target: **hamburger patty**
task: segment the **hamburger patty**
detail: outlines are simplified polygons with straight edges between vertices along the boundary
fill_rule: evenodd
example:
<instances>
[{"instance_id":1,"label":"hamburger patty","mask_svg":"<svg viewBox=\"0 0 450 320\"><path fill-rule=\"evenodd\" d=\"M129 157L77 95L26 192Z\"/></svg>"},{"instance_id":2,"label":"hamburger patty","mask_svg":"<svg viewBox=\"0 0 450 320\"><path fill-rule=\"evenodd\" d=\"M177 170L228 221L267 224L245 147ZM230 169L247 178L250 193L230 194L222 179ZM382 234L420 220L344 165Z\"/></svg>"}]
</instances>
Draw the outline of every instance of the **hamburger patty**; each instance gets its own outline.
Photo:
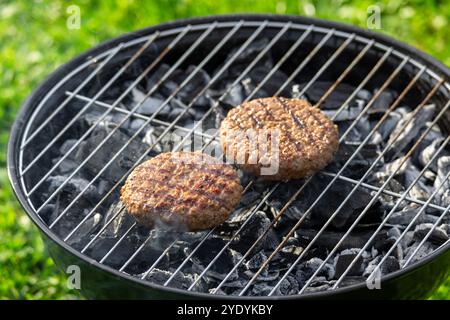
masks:
<instances>
[{"instance_id":1,"label":"hamburger patty","mask_svg":"<svg viewBox=\"0 0 450 320\"><path fill-rule=\"evenodd\" d=\"M339 144L337 126L317 108L312 106L306 100L273 97L251 100L231 110L221 124L220 130L221 144L228 161L236 163L244 170L252 174L264 176L266 180L285 180L303 178L311 175L331 162ZM268 138L257 138L255 145L255 137L265 131ZM243 132L248 134L243 136Z\"/></svg>"},{"instance_id":2,"label":"hamburger patty","mask_svg":"<svg viewBox=\"0 0 450 320\"><path fill-rule=\"evenodd\" d=\"M159 221L172 226L179 230L187 230L191 231L211 228L224 222L228 217L230 213L240 201L242 189L237 173L230 165L224 164L219 160L205 154L196 152L170 152L161 154L137 166L129 176L121 190L121 199L130 214L141 224L151 227Z\"/></svg>"}]
</instances>

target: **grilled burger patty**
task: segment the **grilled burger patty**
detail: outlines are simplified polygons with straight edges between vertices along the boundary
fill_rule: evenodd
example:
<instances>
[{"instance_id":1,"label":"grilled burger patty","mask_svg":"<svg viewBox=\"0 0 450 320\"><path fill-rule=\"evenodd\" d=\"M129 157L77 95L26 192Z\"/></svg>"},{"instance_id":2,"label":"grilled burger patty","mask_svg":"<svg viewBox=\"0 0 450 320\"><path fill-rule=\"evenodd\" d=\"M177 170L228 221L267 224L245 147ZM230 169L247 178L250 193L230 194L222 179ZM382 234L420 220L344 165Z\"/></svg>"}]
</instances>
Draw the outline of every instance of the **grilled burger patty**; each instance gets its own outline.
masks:
<instances>
[{"instance_id":1,"label":"grilled burger patty","mask_svg":"<svg viewBox=\"0 0 450 320\"><path fill-rule=\"evenodd\" d=\"M269 180L283 180L303 178L311 175L331 162L339 144L337 126L317 108L312 106L306 100L273 97L251 100L231 110L221 124L220 130L221 144L225 154L230 157L244 170L255 175L260 175ZM268 139L264 148L258 150L264 140L258 140L258 147L255 151L255 144L250 143L252 135L247 135L247 140L235 132L260 132L269 130L278 133L278 140L274 140L275 135ZM277 168L276 172L263 173L261 169L271 164ZM275 148L270 147L275 145L275 141L279 141ZM276 161L279 165L273 165Z\"/></svg>"},{"instance_id":2,"label":"grilled burger patty","mask_svg":"<svg viewBox=\"0 0 450 320\"><path fill-rule=\"evenodd\" d=\"M229 165L223 163L217 159L202 153L194 152L170 152L161 154L137 166L129 176L121 190L121 200L127 208L129 214L135 217L139 223L151 227L159 221L172 226L179 230L187 230L192 231L211 228L224 222L228 217L230 213L240 201L242 189L236 170Z\"/></svg>"}]
</instances>

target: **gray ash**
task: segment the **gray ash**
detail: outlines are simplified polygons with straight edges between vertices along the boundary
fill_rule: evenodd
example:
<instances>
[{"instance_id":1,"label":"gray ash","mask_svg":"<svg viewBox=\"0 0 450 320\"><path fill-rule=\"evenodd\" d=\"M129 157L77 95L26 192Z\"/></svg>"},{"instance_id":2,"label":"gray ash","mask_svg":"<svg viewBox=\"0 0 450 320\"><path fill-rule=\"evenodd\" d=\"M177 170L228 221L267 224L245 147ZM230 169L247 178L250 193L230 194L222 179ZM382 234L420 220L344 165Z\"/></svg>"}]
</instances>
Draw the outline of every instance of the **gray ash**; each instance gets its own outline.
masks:
<instances>
[{"instance_id":1,"label":"gray ash","mask_svg":"<svg viewBox=\"0 0 450 320\"><path fill-rule=\"evenodd\" d=\"M88 188L52 229L61 237L66 237L82 220L86 220L66 241L78 250L83 249L103 227L108 225L84 253L99 261L123 238L102 263L118 269L127 263L124 272L163 285L184 260L189 260L168 285L186 290L195 282L194 291L209 292L218 286L235 265L240 264L219 290L217 294L238 294L264 262L268 265L246 293L255 296L267 295L352 190L354 183L338 180L332 185L279 252L267 263L269 256L297 221L305 215L308 209L333 178L322 173L317 174L270 230L265 232L285 204L306 181L300 180L283 183L267 201L252 215L264 192L274 185L239 172L244 186L251 180L255 182L243 197L240 205L229 220L219 227L196 249L208 231L178 234L170 230L132 227L134 222L118 199L118 189L108 192L146 151L153 144L153 149L144 159L174 148L173 134L181 132L175 127L165 136L158 139L174 119L183 113L176 125L189 129L213 106L213 111L202 124L203 129L218 129L228 110L245 99L273 67L275 59L269 54L222 99L218 100L267 43L265 39L252 45L236 60L222 77L198 99L193 99L210 81L220 67L201 71L170 100L165 101L194 70L197 66L189 65L177 70L149 96L144 96L171 67L162 63L157 70L131 91L116 109L109 113L74 151L68 152L82 134L102 117L107 107L95 104L77 121L75 133L60 143L53 159L54 164L67 154L65 159L39 189L42 204L88 156L92 157L40 213L46 224L51 224L84 188ZM388 144L399 134L392 146L366 179L366 183L380 187L396 168L418 136L428 127L436 112L435 105L425 106L404 130L400 130L414 112L410 107L402 105L390 114L344 171L343 176L357 180L361 178ZM328 227L276 291L281 295L297 294L373 197L373 190L360 185ZM364 245L396 202L396 197L383 193L304 292L316 292L330 289ZM351 269L342 285L360 283L372 272L382 257L421 209L415 202L403 201L389 218L386 225ZM399 93L389 89L381 93L367 113L357 123L342 143L333 163L324 170L330 173L337 173L358 148ZM377 88L360 90L339 115L336 112L356 88L350 84L341 83L320 107L331 117L335 116L341 135L349 128L376 92ZM402 194L430 160L446 136L435 125L421 144L389 183L385 190ZM383 265L381 272L385 274L398 270L411 255L442 212L428 206ZM445 178L450 166L450 152L444 149L407 196L419 200L427 199ZM297 97L306 84L302 78L287 84L288 73L278 69L253 98L273 95L282 84L286 84L282 96ZM420 260L449 239L450 221L446 216L411 261ZM131 83L144 67L144 62L100 99L111 105ZM304 98L315 104L333 83L329 81L317 81L304 92ZM444 208L450 204L450 181L431 202ZM138 135L104 171L104 166L134 134ZM196 280L212 260L229 241L228 246L200 280ZM135 113L116 130L118 125L141 100L145 100ZM145 121L160 109L153 122L141 129ZM173 242L153 270L148 269ZM94 87L82 93L90 97L99 89ZM98 151L94 151L108 134L110 139ZM250 247L259 237L263 238L244 259ZM248 223L237 236L232 237L248 218ZM139 253L129 261L131 254L139 249ZM80 108L80 103L74 103L73 108ZM103 170L93 183L88 183ZM183 114L190 103L192 108Z\"/></svg>"}]
</instances>

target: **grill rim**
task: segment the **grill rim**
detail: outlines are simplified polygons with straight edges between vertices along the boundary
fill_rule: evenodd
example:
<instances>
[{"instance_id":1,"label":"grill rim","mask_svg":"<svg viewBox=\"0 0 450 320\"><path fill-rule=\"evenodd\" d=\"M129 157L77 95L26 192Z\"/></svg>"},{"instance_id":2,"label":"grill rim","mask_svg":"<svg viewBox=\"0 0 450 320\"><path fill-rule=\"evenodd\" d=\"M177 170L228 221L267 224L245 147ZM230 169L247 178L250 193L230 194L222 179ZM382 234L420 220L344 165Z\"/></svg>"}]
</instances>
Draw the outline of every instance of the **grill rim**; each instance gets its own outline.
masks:
<instances>
[{"instance_id":1,"label":"grill rim","mask_svg":"<svg viewBox=\"0 0 450 320\"><path fill-rule=\"evenodd\" d=\"M286 23L290 21L301 24L314 25L318 27L333 28L339 31L351 33L374 40L386 46L391 46L403 54L407 54L418 62L424 65L439 77L448 83L450 78L450 69L441 62L428 54L421 51L416 48L385 35L377 33L351 25L338 22L300 16L269 14L231 14L227 15L216 15L176 20L156 25L121 35L101 43L94 47L83 52L58 68L47 76L28 96L21 105L10 131L7 153L7 172L14 193L23 209L42 233L63 249L92 266L122 279L157 290L199 298L216 299L252 299L256 297L246 296L218 295L190 291L161 285L137 278L100 263L76 250L55 235L33 210L21 188L19 171L17 160L20 148L20 143L24 133L21 129L35 111L37 104L47 92L49 87L60 81L66 74L83 63L90 57L112 49L121 43L151 34L158 30L161 31L188 25L205 24L210 24L215 21L222 22L228 22L241 20L248 21L261 21L265 20ZM438 257L442 257L450 251L450 243L446 243L421 260L404 268L391 273L381 278L381 284L415 271L433 261ZM364 282L335 289L335 290L297 295L275 296L262 296L257 299L292 299L329 298L357 290L367 288ZM446 274L450 274L450 269Z\"/></svg>"}]
</instances>

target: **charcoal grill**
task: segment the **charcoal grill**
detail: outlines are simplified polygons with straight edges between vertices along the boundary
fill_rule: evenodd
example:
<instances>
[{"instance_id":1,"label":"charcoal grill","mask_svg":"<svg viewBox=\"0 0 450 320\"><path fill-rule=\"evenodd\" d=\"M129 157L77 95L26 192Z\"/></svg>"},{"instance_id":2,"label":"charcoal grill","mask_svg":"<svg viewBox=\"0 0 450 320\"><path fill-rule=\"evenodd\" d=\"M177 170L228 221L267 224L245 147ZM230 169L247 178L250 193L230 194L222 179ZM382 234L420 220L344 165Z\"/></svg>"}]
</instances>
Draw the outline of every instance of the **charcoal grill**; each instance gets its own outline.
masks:
<instances>
[{"instance_id":1,"label":"charcoal grill","mask_svg":"<svg viewBox=\"0 0 450 320\"><path fill-rule=\"evenodd\" d=\"M250 298L253 294L265 298L423 298L433 291L449 274L449 215L448 146L450 125L449 68L423 53L384 36L343 24L294 16L262 15L232 15L183 20L155 26L116 38L82 54L50 75L25 101L12 128L8 153L8 166L11 183L19 201L41 232L53 259L65 271L69 265L81 267L81 291L89 298ZM245 188L241 205L226 224L204 232L182 233L140 227L126 215L118 199L118 190L134 166L168 148L179 150L195 139L202 141L200 149L205 151L217 144L217 134L200 128L216 129L228 108L248 99L269 95L305 97L335 120L340 129L340 150L333 164L309 179L284 183L267 183L242 174L242 182ZM166 139L175 131L183 137L175 142Z\"/></svg>"}]
</instances>

